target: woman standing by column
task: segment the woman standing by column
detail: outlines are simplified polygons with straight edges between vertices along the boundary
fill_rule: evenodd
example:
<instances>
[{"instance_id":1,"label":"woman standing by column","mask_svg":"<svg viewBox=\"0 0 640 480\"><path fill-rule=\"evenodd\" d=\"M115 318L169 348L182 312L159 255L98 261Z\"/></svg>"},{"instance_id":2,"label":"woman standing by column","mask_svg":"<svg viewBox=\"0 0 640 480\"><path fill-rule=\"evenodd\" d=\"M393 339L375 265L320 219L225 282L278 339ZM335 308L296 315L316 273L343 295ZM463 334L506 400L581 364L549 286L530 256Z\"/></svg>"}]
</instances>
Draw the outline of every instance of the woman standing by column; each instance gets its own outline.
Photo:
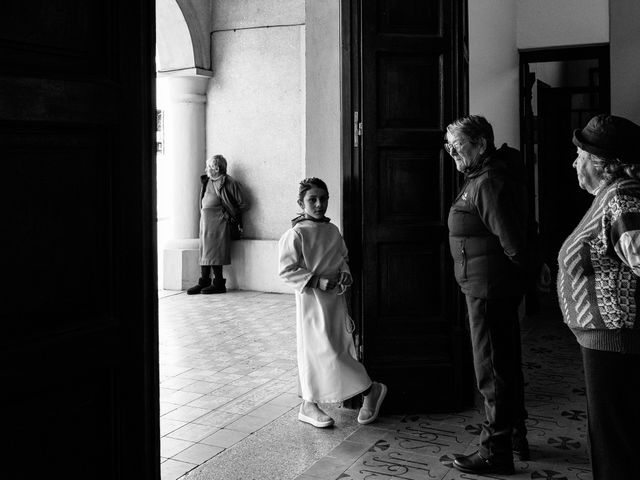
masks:
<instances>
[{"instance_id":1,"label":"woman standing by column","mask_svg":"<svg viewBox=\"0 0 640 480\"><path fill-rule=\"evenodd\" d=\"M244 197L240 183L227 174L227 160L221 155L215 155L207 160L205 169L206 175L201 176L202 185L200 199L201 206L200 223L200 258L201 274L198 284L188 289L186 294L213 294L226 292L226 281L223 277L223 266L231 263L230 253L231 235L230 222L234 220L240 221L242 212L250 208ZM212 270L214 275L213 281L211 277Z\"/></svg>"}]
</instances>

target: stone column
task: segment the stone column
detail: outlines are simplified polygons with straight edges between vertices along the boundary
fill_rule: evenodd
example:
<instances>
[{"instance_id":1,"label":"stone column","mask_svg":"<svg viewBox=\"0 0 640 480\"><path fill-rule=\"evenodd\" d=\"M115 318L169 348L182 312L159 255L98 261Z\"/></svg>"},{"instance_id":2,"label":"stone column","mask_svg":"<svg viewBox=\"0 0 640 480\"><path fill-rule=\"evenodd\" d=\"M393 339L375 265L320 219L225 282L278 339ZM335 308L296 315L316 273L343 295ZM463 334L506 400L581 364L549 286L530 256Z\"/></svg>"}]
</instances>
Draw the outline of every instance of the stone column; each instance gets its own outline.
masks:
<instances>
[{"instance_id":1,"label":"stone column","mask_svg":"<svg viewBox=\"0 0 640 480\"><path fill-rule=\"evenodd\" d=\"M165 112L165 130L164 134L165 154L171 165L171 218L170 237L164 245L163 254L163 288L170 290L182 290L192 285L199 278L199 246L198 242L199 224L199 206L200 177L204 172L206 150L206 131L205 124L206 94L209 78L201 76L166 76L160 81L167 82L170 100Z\"/></svg>"}]
</instances>

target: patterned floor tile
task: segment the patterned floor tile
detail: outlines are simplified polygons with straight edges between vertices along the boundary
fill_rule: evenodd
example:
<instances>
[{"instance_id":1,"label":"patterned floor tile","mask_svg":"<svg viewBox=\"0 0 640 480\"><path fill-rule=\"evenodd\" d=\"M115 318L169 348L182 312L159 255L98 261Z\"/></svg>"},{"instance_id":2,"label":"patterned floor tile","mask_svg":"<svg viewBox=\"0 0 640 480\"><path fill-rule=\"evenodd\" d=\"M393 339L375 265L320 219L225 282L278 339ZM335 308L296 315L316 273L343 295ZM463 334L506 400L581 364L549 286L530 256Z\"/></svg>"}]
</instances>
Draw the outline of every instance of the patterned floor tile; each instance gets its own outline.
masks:
<instances>
[{"instance_id":1,"label":"patterned floor tile","mask_svg":"<svg viewBox=\"0 0 640 480\"><path fill-rule=\"evenodd\" d=\"M418 455L405 451L400 451L385 442L378 442L359 458L357 463L347 469L342 477L337 477L345 480L350 479L356 480L378 478L397 478L409 480L440 479L447 473L448 468L435 457Z\"/></svg>"},{"instance_id":2,"label":"patterned floor tile","mask_svg":"<svg viewBox=\"0 0 640 480\"><path fill-rule=\"evenodd\" d=\"M423 421L407 423L402 427L389 434L377 444L382 445L386 443L394 450L415 454L439 457L444 453L450 451L461 452L478 436L475 431L469 432L466 427L432 423Z\"/></svg>"},{"instance_id":3,"label":"patterned floor tile","mask_svg":"<svg viewBox=\"0 0 640 480\"><path fill-rule=\"evenodd\" d=\"M261 474L264 478L328 480L382 479L395 480L508 478L513 479L589 480L591 476L586 443L586 405L580 352L573 336L556 316L541 316L525 320L523 327L523 364L529 435L532 458L530 462L516 462L516 474L510 477L469 475L450 468L455 455L472 453L476 449L484 411L481 404L460 412L382 416L373 425L359 426L355 421L356 411L331 407L331 412L337 419L334 429L315 429L297 421L298 391L295 346L295 300L293 295L270 294L238 291L219 296L165 295L160 302L160 338L162 418L161 425L163 435L183 431L187 440L210 427L215 432L196 445L180 439L167 439L187 444L165 444L165 449L193 449L192 461L201 462L211 451L204 447L227 449L200 466L164 458L162 480L172 480L177 473L191 469L187 479L242 479ZM191 434L184 416L191 412L177 410L186 404L206 411L195 423L203 427ZM270 417L284 410L284 414L273 421ZM265 417L252 415L264 411Z\"/></svg>"}]
</instances>

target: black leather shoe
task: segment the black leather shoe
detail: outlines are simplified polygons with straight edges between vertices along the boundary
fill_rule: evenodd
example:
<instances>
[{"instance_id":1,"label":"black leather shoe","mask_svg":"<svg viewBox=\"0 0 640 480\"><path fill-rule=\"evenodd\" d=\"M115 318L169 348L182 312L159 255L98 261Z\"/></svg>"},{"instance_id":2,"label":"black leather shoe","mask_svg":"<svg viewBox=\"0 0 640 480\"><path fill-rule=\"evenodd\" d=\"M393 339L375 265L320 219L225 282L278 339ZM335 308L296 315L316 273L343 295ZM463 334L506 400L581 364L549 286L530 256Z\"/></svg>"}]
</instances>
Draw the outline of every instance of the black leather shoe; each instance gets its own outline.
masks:
<instances>
[{"instance_id":1,"label":"black leather shoe","mask_svg":"<svg viewBox=\"0 0 640 480\"><path fill-rule=\"evenodd\" d=\"M505 457L504 459L490 458L486 459L481 456L478 451L468 456L460 456L454 460L453 465L456 469L466 473L479 474L483 474L487 473L509 475L515 473L513 459Z\"/></svg>"},{"instance_id":2,"label":"black leather shoe","mask_svg":"<svg viewBox=\"0 0 640 480\"><path fill-rule=\"evenodd\" d=\"M528 442L526 438L518 441L513 440L513 447L512 445L513 454L521 461L526 461L530 460L530 451Z\"/></svg>"}]
</instances>

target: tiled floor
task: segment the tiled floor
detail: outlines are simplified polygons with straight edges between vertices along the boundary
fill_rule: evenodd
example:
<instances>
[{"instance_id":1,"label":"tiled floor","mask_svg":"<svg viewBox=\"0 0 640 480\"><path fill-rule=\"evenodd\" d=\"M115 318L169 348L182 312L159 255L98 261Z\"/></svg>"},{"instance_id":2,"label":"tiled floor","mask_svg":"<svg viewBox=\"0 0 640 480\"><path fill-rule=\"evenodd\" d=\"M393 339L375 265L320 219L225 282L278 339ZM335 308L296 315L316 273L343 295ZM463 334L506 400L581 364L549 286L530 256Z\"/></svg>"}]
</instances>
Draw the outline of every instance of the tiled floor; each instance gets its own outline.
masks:
<instances>
[{"instance_id":1,"label":"tiled floor","mask_svg":"<svg viewBox=\"0 0 640 480\"><path fill-rule=\"evenodd\" d=\"M256 292L232 292L222 295L202 295L188 296L183 293L161 292L159 304L161 433L162 480L169 480L177 478L237 443L298 405L295 354L295 301L292 295L267 294Z\"/></svg>"},{"instance_id":2,"label":"tiled floor","mask_svg":"<svg viewBox=\"0 0 640 480\"><path fill-rule=\"evenodd\" d=\"M486 478L461 473L451 468L451 461L457 455L474 451L482 415L480 408L446 414L386 415L370 426L358 426L353 410L330 407L329 412L337 421L332 429L317 429L297 421L297 393L295 354L295 302L292 295L234 291L223 295L188 296L183 293L160 292L161 430L162 479L207 480L335 480L463 479ZM555 315L541 315L525 319L523 327L523 350L532 461L516 463L516 474L505 478L521 479L590 480L591 476L586 447L585 399L579 350L571 334Z\"/></svg>"}]
</instances>

